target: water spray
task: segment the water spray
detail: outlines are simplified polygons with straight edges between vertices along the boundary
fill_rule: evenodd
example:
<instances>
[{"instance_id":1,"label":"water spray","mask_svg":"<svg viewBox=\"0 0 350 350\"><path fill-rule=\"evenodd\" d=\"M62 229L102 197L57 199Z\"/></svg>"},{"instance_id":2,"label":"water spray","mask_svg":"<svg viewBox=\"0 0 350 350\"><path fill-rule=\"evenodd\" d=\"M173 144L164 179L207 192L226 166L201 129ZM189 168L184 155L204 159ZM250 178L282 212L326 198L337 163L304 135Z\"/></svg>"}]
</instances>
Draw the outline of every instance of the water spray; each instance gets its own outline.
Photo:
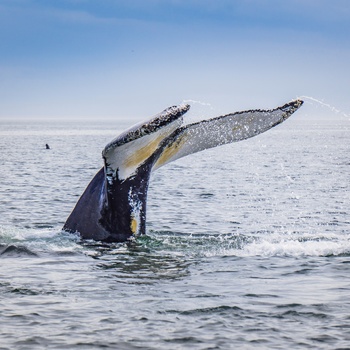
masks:
<instances>
[{"instance_id":1,"label":"water spray","mask_svg":"<svg viewBox=\"0 0 350 350\"><path fill-rule=\"evenodd\" d=\"M311 102L317 103L321 106L328 109L332 112L337 114L343 117L348 119L350 122L350 114L348 114L329 104L317 99L313 97L307 96L298 96L297 99L301 99L305 102L310 104L313 105L313 103Z\"/></svg>"}]
</instances>

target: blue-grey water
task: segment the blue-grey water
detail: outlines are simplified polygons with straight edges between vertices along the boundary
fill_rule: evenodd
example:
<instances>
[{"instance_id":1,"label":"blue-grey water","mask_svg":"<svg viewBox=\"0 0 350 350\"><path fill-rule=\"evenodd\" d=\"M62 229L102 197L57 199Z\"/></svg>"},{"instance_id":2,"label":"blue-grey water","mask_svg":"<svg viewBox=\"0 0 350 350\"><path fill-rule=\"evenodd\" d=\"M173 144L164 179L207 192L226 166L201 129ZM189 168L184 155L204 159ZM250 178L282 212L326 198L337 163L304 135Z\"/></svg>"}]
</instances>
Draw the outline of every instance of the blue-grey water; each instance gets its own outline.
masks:
<instances>
[{"instance_id":1,"label":"blue-grey water","mask_svg":"<svg viewBox=\"0 0 350 350\"><path fill-rule=\"evenodd\" d=\"M102 164L101 149L132 121L124 120L90 120L62 121L4 120L0 122L0 326L0 349L349 349L350 344L350 122L346 118L310 119L303 117L302 110L286 122L270 131L253 139L203 152L169 164L152 175L148 201L147 235L130 244L101 244L81 241L75 236L61 232L61 227L87 184ZM44 149L47 142L52 150Z\"/></svg>"}]
</instances>

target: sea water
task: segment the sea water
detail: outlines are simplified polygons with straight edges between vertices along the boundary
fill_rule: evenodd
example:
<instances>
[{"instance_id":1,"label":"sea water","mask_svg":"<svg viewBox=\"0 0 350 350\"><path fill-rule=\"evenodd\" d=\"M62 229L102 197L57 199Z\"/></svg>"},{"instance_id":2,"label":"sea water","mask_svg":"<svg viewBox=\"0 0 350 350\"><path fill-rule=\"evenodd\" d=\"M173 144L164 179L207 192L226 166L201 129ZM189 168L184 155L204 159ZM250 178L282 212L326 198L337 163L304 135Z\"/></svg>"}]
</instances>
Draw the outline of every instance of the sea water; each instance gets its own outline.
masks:
<instances>
[{"instance_id":1,"label":"sea water","mask_svg":"<svg viewBox=\"0 0 350 350\"><path fill-rule=\"evenodd\" d=\"M87 184L102 165L101 151L106 144L132 123L127 120L0 120L0 297L0 349L298 349L348 349L350 344L350 121L345 118L307 119L301 112L276 128L252 139L206 151L177 161L160 169L151 176L147 212L147 235L130 244L105 244L82 241L76 236L62 232L61 228ZM51 150L44 149L47 142Z\"/></svg>"}]
</instances>

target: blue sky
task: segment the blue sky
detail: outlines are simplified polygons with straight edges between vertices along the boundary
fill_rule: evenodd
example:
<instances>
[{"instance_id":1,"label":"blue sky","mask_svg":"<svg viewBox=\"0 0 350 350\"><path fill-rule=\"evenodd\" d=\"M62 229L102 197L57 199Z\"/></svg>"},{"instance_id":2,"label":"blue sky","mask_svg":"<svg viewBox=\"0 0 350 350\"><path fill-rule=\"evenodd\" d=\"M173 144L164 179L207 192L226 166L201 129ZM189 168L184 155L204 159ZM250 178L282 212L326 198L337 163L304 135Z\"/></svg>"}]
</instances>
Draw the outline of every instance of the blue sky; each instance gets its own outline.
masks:
<instances>
[{"instance_id":1,"label":"blue sky","mask_svg":"<svg viewBox=\"0 0 350 350\"><path fill-rule=\"evenodd\" d=\"M311 96L350 114L350 1L345 0L90 0L0 0L0 117L140 117L151 115L170 105L178 104L187 99L205 102L224 112L254 108L270 108L302 95Z\"/></svg>"}]
</instances>

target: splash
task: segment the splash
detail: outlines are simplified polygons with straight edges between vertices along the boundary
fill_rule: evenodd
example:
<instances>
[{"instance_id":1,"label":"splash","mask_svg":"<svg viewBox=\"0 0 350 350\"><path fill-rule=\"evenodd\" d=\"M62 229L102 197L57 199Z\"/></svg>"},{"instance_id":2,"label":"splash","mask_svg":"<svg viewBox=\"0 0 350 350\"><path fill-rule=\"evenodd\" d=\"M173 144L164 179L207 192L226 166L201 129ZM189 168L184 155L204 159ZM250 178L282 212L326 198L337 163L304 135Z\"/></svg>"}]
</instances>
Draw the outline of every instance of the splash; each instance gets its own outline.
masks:
<instances>
[{"instance_id":1,"label":"splash","mask_svg":"<svg viewBox=\"0 0 350 350\"><path fill-rule=\"evenodd\" d=\"M346 235L330 234L326 236L297 232L292 233L284 232L267 232L252 234L229 234L221 235L210 234L190 235L167 232L149 232L149 236L138 241L146 247L150 248L154 251L160 250L168 253L172 255L179 255L197 257L225 257L229 256L238 257L277 257L329 256L350 255L350 240Z\"/></svg>"},{"instance_id":2,"label":"splash","mask_svg":"<svg viewBox=\"0 0 350 350\"><path fill-rule=\"evenodd\" d=\"M82 251L82 246L78 244L80 240L78 236L62 232L59 228L48 229L22 228L7 226L0 226L0 257L11 255L29 255L38 256L44 254L74 253Z\"/></svg>"},{"instance_id":3,"label":"splash","mask_svg":"<svg viewBox=\"0 0 350 350\"><path fill-rule=\"evenodd\" d=\"M282 256L291 256L295 257L310 256L331 256L348 255L350 251L350 241L345 237L314 237L306 235L287 237L283 237L283 235L273 235L270 237L261 237L248 244L240 251L234 252L239 256L259 256L263 257Z\"/></svg>"},{"instance_id":4,"label":"splash","mask_svg":"<svg viewBox=\"0 0 350 350\"><path fill-rule=\"evenodd\" d=\"M208 103L204 102L191 99L186 99L188 100L183 100L183 103L188 104L198 104L204 106L209 106L212 110L214 109L210 103Z\"/></svg>"},{"instance_id":5,"label":"splash","mask_svg":"<svg viewBox=\"0 0 350 350\"><path fill-rule=\"evenodd\" d=\"M213 117L213 111L215 111L215 108L209 103L195 100L191 99L186 99L188 100L183 100L182 103L186 104L190 104L191 106L190 110L185 114L185 124L190 124L196 122Z\"/></svg>"},{"instance_id":6,"label":"splash","mask_svg":"<svg viewBox=\"0 0 350 350\"><path fill-rule=\"evenodd\" d=\"M326 108L332 112L341 116L344 118L345 118L350 121L350 115L331 105L313 97L302 95L304 96L298 96L297 99L301 99L310 104L313 105L313 103L316 103L320 105L321 107Z\"/></svg>"}]
</instances>

